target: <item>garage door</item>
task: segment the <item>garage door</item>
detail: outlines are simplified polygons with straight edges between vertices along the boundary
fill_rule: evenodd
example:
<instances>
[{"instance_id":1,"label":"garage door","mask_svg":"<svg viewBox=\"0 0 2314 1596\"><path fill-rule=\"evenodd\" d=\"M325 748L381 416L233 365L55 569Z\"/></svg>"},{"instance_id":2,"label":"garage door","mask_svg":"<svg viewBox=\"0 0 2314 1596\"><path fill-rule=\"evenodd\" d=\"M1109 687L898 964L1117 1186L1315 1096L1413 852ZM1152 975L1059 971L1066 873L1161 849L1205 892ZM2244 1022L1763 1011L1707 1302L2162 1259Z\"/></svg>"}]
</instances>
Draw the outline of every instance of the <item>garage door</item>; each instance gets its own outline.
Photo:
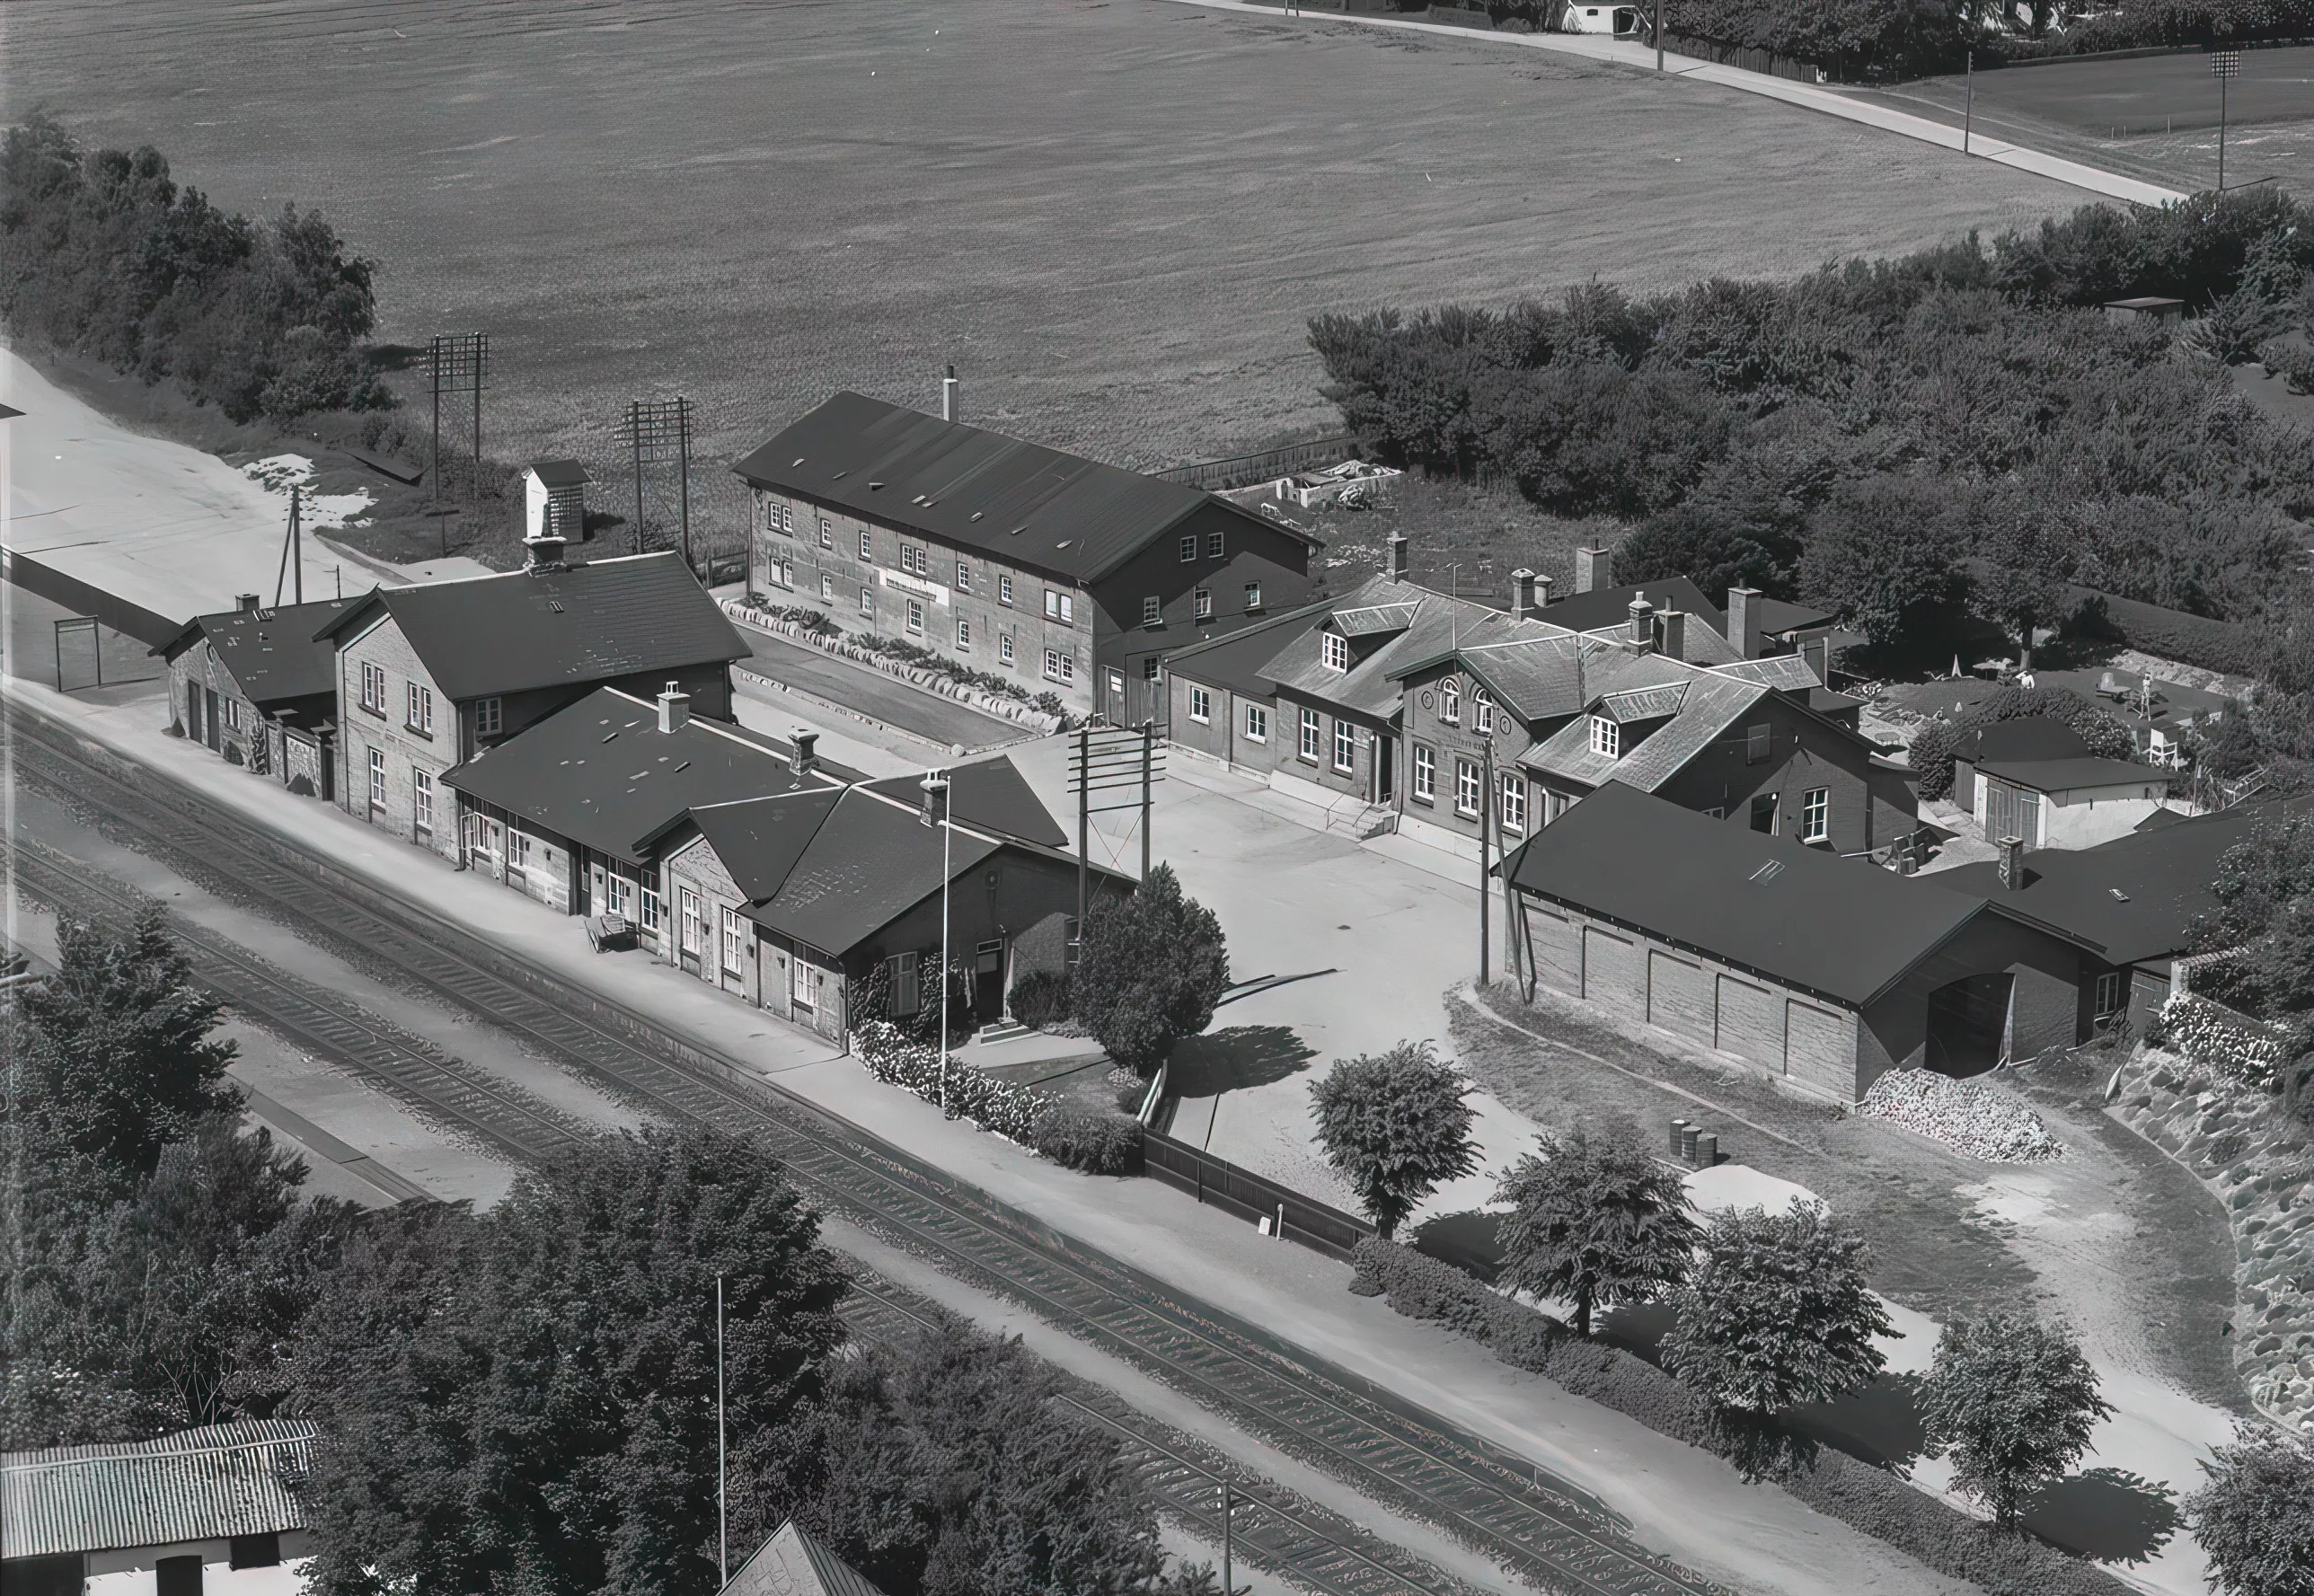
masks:
<instances>
[{"instance_id":1,"label":"garage door","mask_svg":"<svg viewBox=\"0 0 2314 1596\"><path fill-rule=\"evenodd\" d=\"M1714 999L1711 975L1696 962L1660 949L1649 949L1649 1020L1656 1026L1705 1046L1711 1046L1714 1036Z\"/></svg>"},{"instance_id":2,"label":"garage door","mask_svg":"<svg viewBox=\"0 0 2314 1596\"><path fill-rule=\"evenodd\" d=\"M1781 1073L1784 1068L1784 1001L1782 995L1761 985L1723 974L1718 977L1718 1030L1716 1046L1771 1073Z\"/></svg>"},{"instance_id":3,"label":"garage door","mask_svg":"<svg viewBox=\"0 0 2314 1596\"><path fill-rule=\"evenodd\" d=\"M1526 910L1526 921L1532 942L1536 974L1540 983L1577 999L1583 994L1582 943L1578 929L1566 917L1541 907L1531 905Z\"/></svg>"},{"instance_id":4,"label":"garage door","mask_svg":"<svg viewBox=\"0 0 2314 1596\"><path fill-rule=\"evenodd\" d=\"M1854 1016L1825 1010L1796 999L1788 999L1787 1015L1787 1071L1794 1080L1848 1101L1853 1099L1856 1078L1856 1039Z\"/></svg>"},{"instance_id":5,"label":"garage door","mask_svg":"<svg viewBox=\"0 0 2314 1596\"><path fill-rule=\"evenodd\" d=\"M1639 948L1633 940L1587 924L1584 929L1585 997L1620 1015L1642 1020L1647 1013L1646 966Z\"/></svg>"}]
</instances>

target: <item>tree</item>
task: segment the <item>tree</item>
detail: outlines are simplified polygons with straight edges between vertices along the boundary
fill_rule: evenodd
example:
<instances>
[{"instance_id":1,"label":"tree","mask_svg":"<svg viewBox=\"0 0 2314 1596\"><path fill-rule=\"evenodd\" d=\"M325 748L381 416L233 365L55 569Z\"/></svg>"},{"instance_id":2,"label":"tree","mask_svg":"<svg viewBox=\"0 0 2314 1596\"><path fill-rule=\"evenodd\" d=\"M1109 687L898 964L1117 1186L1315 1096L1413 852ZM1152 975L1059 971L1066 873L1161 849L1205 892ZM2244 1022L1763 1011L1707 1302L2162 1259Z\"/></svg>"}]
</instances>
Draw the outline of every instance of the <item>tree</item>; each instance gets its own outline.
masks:
<instances>
[{"instance_id":1,"label":"tree","mask_svg":"<svg viewBox=\"0 0 2314 1596\"><path fill-rule=\"evenodd\" d=\"M1020 1343L945 1320L896 1345L876 1346L840 1368L810 1417L796 1474L772 1486L792 1495L786 1508L890 1596L1134 1596L1157 1589L1163 1562L1153 1502L1112 1436L1060 1404L1058 1377Z\"/></svg>"},{"instance_id":2,"label":"tree","mask_svg":"<svg viewBox=\"0 0 2314 1596\"><path fill-rule=\"evenodd\" d=\"M717 1278L723 1282L729 1432L733 1475L758 1483L790 1472L793 1426L818 1392L823 1361L844 1336L835 1312L846 1279L776 1162L754 1141L720 1132L652 1130L593 1141L525 1174L489 1215L387 1221L385 1237L352 1248L349 1285L313 1317L297 1354L300 1398L324 1431L307 1489L321 1548L312 1583L323 1596L375 1596L389 1589L451 1596L482 1589L584 1590L650 1596L713 1588L715 1567Z\"/></svg>"},{"instance_id":3,"label":"tree","mask_svg":"<svg viewBox=\"0 0 2314 1596\"><path fill-rule=\"evenodd\" d=\"M64 921L57 926L59 974L19 993L21 1065L6 1078L4 1110L10 1120L38 1121L57 1145L96 1160L128 1181L153 1171L164 1145L187 1139L209 1115L239 1111L240 1095L224 1078L236 1045L209 1037L220 1019L220 1006L192 989L189 957L166 935L159 909L147 910L123 938L111 938L84 923Z\"/></svg>"},{"instance_id":4,"label":"tree","mask_svg":"<svg viewBox=\"0 0 2314 1596\"><path fill-rule=\"evenodd\" d=\"M1127 898L1097 900L1082 933L1079 959L1070 981L1071 999L1078 1018L1117 1061L1146 1075L1154 1072L1180 1038L1203 1032L1230 980L1226 943L1215 914L1183 894L1171 867L1159 864Z\"/></svg>"},{"instance_id":5,"label":"tree","mask_svg":"<svg viewBox=\"0 0 2314 1596\"><path fill-rule=\"evenodd\" d=\"M1892 644L1929 611L1951 604L1958 593L1959 577L1945 502L1936 484L1912 478L1886 475L1840 484L1816 518L1799 578L1803 590L1830 603L1877 648Z\"/></svg>"},{"instance_id":6,"label":"tree","mask_svg":"<svg viewBox=\"0 0 2314 1596\"><path fill-rule=\"evenodd\" d=\"M2231 1444L2217 1448L2204 1466L2208 1483L2185 1501L2186 1521L2208 1559L2213 1582L2222 1596L2314 1596L2314 1447L2272 1431L2243 1425Z\"/></svg>"},{"instance_id":7,"label":"tree","mask_svg":"<svg viewBox=\"0 0 2314 1596\"><path fill-rule=\"evenodd\" d=\"M1545 1146L1544 1156L1527 1154L1502 1177L1495 1200L1514 1205L1497 1230L1506 1255L1501 1280L1540 1297L1574 1301L1578 1335L1590 1336L1594 1309L1649 1300L1685 1279L1699 1234L1680 1176L1657 1163L1626 1124L1595 1135L1581 1127Z\"/></svg>"},{"instance_id":8,"label":"tree","mask_svg":"<svg viewBox=\"0 0 2314 1596\"><path fill-rule=\"evenodd\" d=\"M1779 598L1790 596L1799 556L1797 530L1749 505L1697 497L1649 519L1615 548L1612 574L1617 584L1634 585L1679 577L1687 577L1716 603L1732 586L1748 586Z\"/></svg>"},{"instance_id":9,"label":"tree","mask_svg":"<svg viewBox=\"0 0 2314 1596\"><path fill-rule=\"evenodd\" d=\"M2035 1490L2064 1476L2087 1449L2094 1424L2112 1410L2100 1397L2097 1375L2072 1336L2022 1314L1997 1310L1977 1320L1957 1319L1945 1326L1918 1405L1934 1456L1952 1453L1957 1486L1992 1507L1998 1526L2014 1529L2022 1503Z\"/></svg>"},{"instance_id":10,"label":"tree","mask_svg":"<svg viewBox=\"0 0 2314 1596\"><path fill-rule=\"evenodd\" d=\"M2274 1082L2285 1114L2296 1114L2310 1055L2314 1054L2314 819L2298 813L2263 816L2241 840L2221 855L2210 887L2211 904L2194 926L2194 945L2199 952L2231 952L2235 957L2212 963L2204 983L2212 992L2274 1025L2284 1038L2286 1060Z\"/></svg>"},{"instance_id":11,"label":"tree","mask_svg":"<svg viewBox=\"0 0 2314 1596\"><path fill-rule=\"evenodd\" d=\"M1717 1406L1762 1417L1798 1404L1829 1401L1863 1388L1883 1370L1886 1359L1872 1342L1893 1329L1891 1318L1865 1286L1868 1251L1864 1241L1817 1204L1801 1203L1776 1214L1755 1208L1718 1213L1705 1230L1700 1260L1675 1300L1676 1321L1662 1344L1665 1367Z\"/></svg>"},{"instance_id":12,"label":"tree","mask_svg":"<svg viewBox=\"0 0 2314 1596\"><path fill-rule=\"evenodd\" d=\"M1345 1177L1384 1239L1391 1237L1401 1221L1444 1180L1471 1174L1478 1167L1478 1151L1470 1133L1474 1115L1466 1099L1471 1086L1451 1065L1437 1059L1431 1043L1402 1042L1386 1053L1338 1061L1326 1077L1310 1087L1318 1132L1330 1164Z\"/></svg>"}]
</instances>

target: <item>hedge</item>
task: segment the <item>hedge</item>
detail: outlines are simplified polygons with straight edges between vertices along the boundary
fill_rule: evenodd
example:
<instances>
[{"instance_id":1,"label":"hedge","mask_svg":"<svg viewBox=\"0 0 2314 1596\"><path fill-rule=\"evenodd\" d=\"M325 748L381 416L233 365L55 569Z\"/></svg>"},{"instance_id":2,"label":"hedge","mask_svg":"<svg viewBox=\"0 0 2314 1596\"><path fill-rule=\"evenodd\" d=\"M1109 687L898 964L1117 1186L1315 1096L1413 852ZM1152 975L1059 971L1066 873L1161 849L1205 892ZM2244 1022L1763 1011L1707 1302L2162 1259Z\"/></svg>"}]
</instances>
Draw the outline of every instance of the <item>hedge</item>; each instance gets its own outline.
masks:
<instances>
[{"instance_id":1,"label":"hedge","mask_svg":"<svg viewBox=\"0 0 2314 1596\"><path fill-rule=\"evenodd\" d=\"M1776 1483L1798 1500L1918 1559L1935 1571L1996 1591L2031 1591L2035 1596L2128 1596L2131 1588L2104 1571L2027 1536L2001 1533L1880 1468L1836 1450L1824 1449L1787 1432L1768 1437L1735 1428L1667 1373L1621 1348L1579 1339L1553 1318L1490 1289L1454 1266L1394 1242L1368 1239L1356 1248L1353 1290L1386 1295L1391 1309L1410 1318L1434 1320L1490 1346L1497 1358L1626 1415L1667 1436L1755 1467L1764 1438Z\"/></svg>"}]
</instances>

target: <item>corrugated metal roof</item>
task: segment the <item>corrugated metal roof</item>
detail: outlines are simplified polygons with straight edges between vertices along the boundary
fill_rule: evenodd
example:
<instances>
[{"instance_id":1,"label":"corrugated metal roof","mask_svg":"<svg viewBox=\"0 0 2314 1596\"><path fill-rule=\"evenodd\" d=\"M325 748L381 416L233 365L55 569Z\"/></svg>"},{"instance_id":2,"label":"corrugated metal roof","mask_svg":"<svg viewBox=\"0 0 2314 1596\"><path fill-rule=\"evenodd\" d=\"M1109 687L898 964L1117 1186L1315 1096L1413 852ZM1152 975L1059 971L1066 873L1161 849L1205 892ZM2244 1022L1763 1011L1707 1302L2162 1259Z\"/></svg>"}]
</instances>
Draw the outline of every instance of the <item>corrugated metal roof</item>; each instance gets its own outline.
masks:
<instances>
[{"instance_id":1,"label":"corrugated metal roof","mask_svg":"<svg viewBox=\"0 0 2314 1596\"><path fill-rule=\"evenodd\" d=\"M723 1596L882 1596L878 1589L822 1542L790 1521L753 1556L724 1587Z\"/></svg>"},{"instance_id":2,"label":"corrugated metal roof","mask_svg":"<svg viewBox=\"0 0 2314 1596\"><path fill-rule=\"evenodd\" d=\"M978 548L1009 561L1088 582L1105 575L1192 514L1211 506L1314 545L1316 540L1250 515L1203 489L1143 475L845 391L828 399L737 463L732 469L754 487L796 494L887 525L909 528L953 545Z\"/></svg>"},{"instance_id":3,"label":"corrugated metal roof","mask_svg":"<svg viewBox=\"0 0 2314 1596\"><path fill-rule=\"evenodd\" d=\"M149 1441L0 1454L0 1522L5 1525L6 1554L10 1558L142 1548L299 1529L306 1519L292 1486L308 1469L314 1426L299 1421L261 1420L199 1428Z\"/></svg>"}]
</instances>

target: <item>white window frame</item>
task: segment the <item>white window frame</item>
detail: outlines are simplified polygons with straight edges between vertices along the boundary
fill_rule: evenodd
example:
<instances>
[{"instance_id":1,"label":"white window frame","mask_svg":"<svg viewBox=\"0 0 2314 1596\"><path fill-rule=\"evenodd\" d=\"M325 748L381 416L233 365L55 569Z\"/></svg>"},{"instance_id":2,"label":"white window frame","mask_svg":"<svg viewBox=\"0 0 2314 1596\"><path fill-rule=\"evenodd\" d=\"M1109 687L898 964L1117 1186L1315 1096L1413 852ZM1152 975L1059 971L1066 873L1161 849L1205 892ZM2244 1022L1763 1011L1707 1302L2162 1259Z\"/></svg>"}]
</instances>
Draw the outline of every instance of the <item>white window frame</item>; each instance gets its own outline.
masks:
<instances>
[{"instance_id":1,"label":"white window frame","mask_svg":"<svg viewBox=\"0 0 2314 1596\"><path fill-rule=\"evenodd\" d=\"M1334 722L1332 744L1332 767L1337 772L1348 773L1354 772L1356 761L1356 741L1355 727L1338 716Z\"/></svg>"},{"instance_id":2,"label":"white window frame","mask_svg":"<svg viewBox=\"0 0 2314 1596\"><path fill-rule=\"evenodd\" d=\"M1144 595L1142 607L1141 624L1144 627L1154 627L1162 623L1161 599L1157 595Z\"/></svg>"},{"instance_id":3,"label":"white window frame","mask_svg":"<svg viewBox=\"0 0 2314 1596\"><path fill-rule=\"evenodd\" d=\"M873 588L863 586L860 590L860 612L861 615L872 619L875 611Z\"/></svg>"},{"instance_id":4,"label":"white window frame","mask_svg":"<svg viewBox=\"0 0 2314 1596\"><path fill-rule=\"evenodd\" d=\"M736 910L724 905L720 911L720 972L735 977L744 975L746 941L741 918Z\"/></svg>"},{"instance_id":5,"label":"white window frame","mask_svg":"<svg viewBox=\"0 0 2314 1596\"><path fill-rule=\"evenodd\" d=\"M695 956L700 955L702 926L700 901L696 890L686 885L679 887L678 952Z\"/></svg>"},{"instance_id":6,"label":"white window frame","mask_svg":"<svg viewBox=\"0 0 2314 1596\"><path fill-rule=\"evenodd\" d=\"M421 768L413 767L413 824L415 831L429 836L433 833L435 820L435 781L432 773Z\"/></svg>"},{"instance_id":7,"label":"white window frame","mask_svg":"<svg viewBox=\"0 0 2314 1596\"><path fill-rule=\"evenodd\" d=\"M911 634L923 635L925 613L923 601L911 595L906 600L905 629Z\"/></svg>"},{"instance_id":8,"label":"white window frame","mask_svg":"<svg viewBox=\"0 0 2314 1596\"><path fill-rule=\"evenodd\" d=\"M1298 757L1313 764L1320 758L1320 718L1316 710L1305 707L1299 710L1299 731Z\"/></svg>"},{"instance_id":9,"label":"white window frame","mask_svg":"<svg viewBox=\"0 0 2314 1596\"><path fill-rule=\"evenodd\" d=\"M367 748L369 796L369 808L373 814L386 805L386 770L384 752L381 749L374 746Z\"/></svg>"},{"instance_id":10,"label":"white window frame","mask_svg":"<svg viewBox=\"0 0 2314 1596\"><path fill-rule=\"evenodd\" d=\"M1049 648L1044 651L1044 672L1046 679L1064 683L1073 683L1075 660L1073 652Z\"/></svg>"},{"instance_id":11,"label":"white window frame","mask_svg":"<svg viewBox=\"0 0 2314 1596\"><path fill-rule=\"evenodd\" d=\"M835 546L833 522L823 516L818 521L818 543L823 549L832 551Z\"/></svg>"},{"instance_id":12,"label":"white window frame","mask_svg":"<svg viewBox=\"0 0 2314 1596\"><path fill-rule=\"evenodd\" d=\"M1209 725L1211 720L1211 693L1206 688L1193 684L1188 690L1188 716L1193 722L1202 725Z\"/></svg>"},{"instance_id":13,"label":"white window frame","mask_svg":"<svg viewBox=\"0 0 2314 1596\"><path fill-rule=\"evenodd\" d=\"M475 731L478 736L499 736L503 728L503 712L502 699L494 696L476 700L474 708Z\"/></svg>"},{"instance_id":14,"label":"white window frame","mask_svg":"<svg viewBox=\"0 0 2314 1596\"><path fill-rule=\"evenodd\" d=\"M2108 1020L2125 1010L2127 1003L2127 983L2125 972L2113 971L2099 974L2096 979L2093 998L2093 1018L2101 1021Z\"/></svg>"},{"instance_id":15,"label":"white window frame","mask_svg":"<svg viewBox=\"0 0 2314 1596\"><path fill-rule=\"evenodd\" d=\"M1250 703L1245 706L1245 737L1250 742L1266 745L1268 727L1268 716L1267 707L1258 704Z\"/></svg>"},{"instance_id":16,"label":"white window frame","mask_svg":"<svg viewBox=\"0 0 2314 1596\"><path fill-rule=\"evenodd\" d=\"M870 531L863 526L859 533L858 557L861 562L873 563L871 535Z\"/></svg>"},{"instance_id":17,"label":"white window frame","mask_svg":"<svg viewBox=\"0 0 2314 1596\"><path fill-rule=\"evenodd\" d=\"M1013 578L1009 574L1000 574L998 580L998 601L1002 606L1011 607L1014 604Z\"/></svg>"},{"instance_id":18,"label":"white window frame","mask_svg":"<svg viewBox=\"0 0 2314 1596\"><path fill-rule=\"evenodd\" d=\"M1829 837L1829 788L1821 787L1804 789L1801 811L1800 840L1804 842L1816 842L1827 841Z\"/></svg>"},{"instance_id":19,"label":"white window frame","mask_svg":"<svg viewBox=\"0 0 2314 1596\"><path fill-rule=\"evenodd\" d=\"M646 868L641 872L640 881L640 907L639 922L644 930L656 934L662 930L662 903L658 889L658 877L656 870Z\"/></svg>"},{"instance_id":20,"label":"white window frame","mask_svg":"<svg viewBox=\"0 0 2314 1596\"><path fill-rule=\"evenodd\" d=\"M970 567L968 561L959 559L956 563L956 584L957 591L963 594L968 594L972 592Z\"/></svg>"},{"instance_id":21,"label":"white window frame","mask_svg":"<svg viewBox=\"0 0 2314 1596\"><path fill-rule=\"evenodd\" d=\"M1218 560L1225 556L1225 536L1223 532L1215 531L1207 534L1206 544L1206 558Z\"/></svg>"},{"instance_id":22,"label":"white window frame","mask_svg":"<svg viewBox=\"0 0 2314 1596\"><path fill-rule=\"evenodd\" d=\"M834 580L832 575L823 574L820 579L820 589L822 603L834 604Z\"/></svg>"},{"instance_id":23,"label":"white window frame","mask_svg":"<svg viewBox=\"0 0 2314 1596\"><path fill-rule=\"evenodd\" d=\"M364 660L360 666L359 708L382 715L385 712L384 706L386 675L383 666Z\"/></svg>"},{"instance_id":24,"label":"white window frame","mask_svg":"<svg viewBox=\"0 0 2314 1596\"><path fill-rule=\"evenodd\" d=\"M1010 666L1015 663L1015 639L1010 632L999 634L999 654L1001 663Z\"/></svg>"},{"instance_id":25,"label":"white window frame","mask_svg":"<svg viewBox=\"0 0 2314 1596\"><path fill-rule=\"evenodd\" d=\"M1594 715L1590 718L1589 744L1592 754L1609 759L1619 759L1621 755L1621 725L1606 716Z\"/></svg>"},{"instance_id":26,"label":"white window frame","mask_svg":"<svg viewBox=\"0 0 2314 1596\"><path fill-rule=\"evenodd\" d=\"M1480 736L1491 735L1495 728L1494 704L1490 693L1483 687L1474 687L1472 693L1473 719L1474 729Z\"/></svg>"},{"instance_id":27,"label":"white window frame","mask_svg":"<svg viewBox=\"0 0 2314 1596\"><path fill-rule=\"evenodd\" d=\"M1194 589L1193 599L1194 617L1201 622L1214 617L1214 602L1211 589L1204 587Z\"/></svg>"},{"instance_id":28,"label":"white window frame","mask_svg":"<svg viewBox=\"0 0 2314 1596\"><path fill-rule=\"evenodd\" d=\"M1525 778L1517 771L1505 771L1500 772L1497 814L1500 825L1505 830L1524 834L1526 827L1527 798Z\"/></svg>"},{"instance_id":29,"label":"white window frame","mask_svg":"<svg viewBox=\"0 0 2314 1596\"><path fill-rule=\"evenodd\" d=\"M1321 664L1327 669L1338 672L1347 672L1350 667L1350 648L1347 639L1339 634L1329 631L1321 631L1320 636Z\"/></svg>"},{"instance_id":30,"label":"white window frame","mask_svg":"<svg viewBox=\"0 0 2314 1596\"><path fill-rule=\"evenodd\" d=\"M1430 745L1418 743L1413 745L1412 795L1418 800L1426 803L1435 803L1436 780L1436 753Z\"/></svg>"},{"instance_id":31,"label":"white window frame","mask_svg":"<svg viewBox=\"0 0 2314 1596\"><path fill-rule=\"evenodd\" d=\"M1197 558L1197 540L1195 534L1182 535L1179 542L1179 563L1195 563Z\"/></svg>"},{"instance_id":32,"label":"white window frame","mask_svg":"<svg viewBox=\"0 0 2314 1596\"><path fill-rule=\"evenodd\" d=\"M407 713L406 728L415 733L430 737L433 728L433 701L430 689L413 680L406 683Z\"/></svg>"},{"instance_id":33,"label":"white window frame","mask_svg":"<svg viewBox=\"0 0 2314 1596\"><path fill-rule=\"evenodd\" d=\"M971 623L969 618L959 616L957 620L957 637L956 646L959 652L970 652L972 648Z\"/></svg>"},{"instance_id":34,"label":"white window frame","mask_svg":"<svg viewBox=\"0 0 2314 1596\"><path fill-rule=\"evenodd\" d=\"M799 946L790 956L790 1001L791 1007L809 1012L816 1008L816 1001L812 978L814 970Z\"/></svg>"},{"instance_id":35,"label":"white window frame","mask_svg":"<svg viewBox=\"0 0 2314 1596\"><path fill-rule=\"evenodd\" d=\"M1244 588L1246 613L1250 613L1260 612L1264 606L1261 593L1261 587L1259 582L1248 582Z\"/></svg>"},{"instance_id":36,"label":"white window frame","mask_svg":"<svg viewBox=\"0 0 2314 1596\"><path fill-rule=\"evenodd\" d=\"M1456 787L1455 797L1455 809L1458 814L1470 817L1479 816L1483 776L1479 766L1475 762L1457 756L1455 763Z\"/></svg>"},{"instance_id":37,"label":"white window frame","mask_svg":"<svg viewBox=\"0 0 2314 1596\"><path fill-rule=\"evenodd\" d=\"M1461 721L1461 691L1458 683L1452 679L1442 680L1439 687L1438 719L1444 724L1459 725Z\"/></svg>"}]
</instances>

